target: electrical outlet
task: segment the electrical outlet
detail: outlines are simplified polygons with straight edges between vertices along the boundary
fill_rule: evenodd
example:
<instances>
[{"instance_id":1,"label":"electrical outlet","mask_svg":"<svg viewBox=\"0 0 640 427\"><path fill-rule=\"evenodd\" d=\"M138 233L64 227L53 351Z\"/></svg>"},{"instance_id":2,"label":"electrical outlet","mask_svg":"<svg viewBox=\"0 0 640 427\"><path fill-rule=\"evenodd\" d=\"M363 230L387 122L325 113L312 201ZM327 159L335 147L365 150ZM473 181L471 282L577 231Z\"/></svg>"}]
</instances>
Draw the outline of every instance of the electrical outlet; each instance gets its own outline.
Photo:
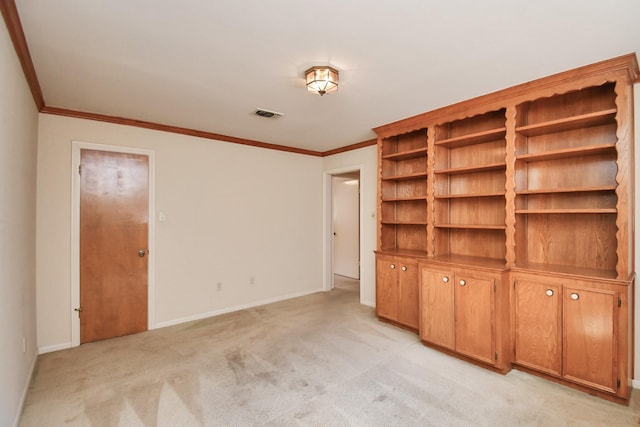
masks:
<instances>
[{"instance_id":1,"label":"electrical outlet","mask_svg":"<svg viewBox=\"0 0 640 427\"><path fill-rule=\"evenodd\" d=\"M251 276L249 280L249 284L251 285L255 285L255 276Z\"/></svg>"},{"instance_id":2,"label":"electrical outlet","mask_svg":"<svg viewBox=\"0 0 640 427\"><path fill-rule=\"evenodd\" d=\"M217 282L217 290L220 291L222 290L222 282Z\"/></svg>"}]
</instances>

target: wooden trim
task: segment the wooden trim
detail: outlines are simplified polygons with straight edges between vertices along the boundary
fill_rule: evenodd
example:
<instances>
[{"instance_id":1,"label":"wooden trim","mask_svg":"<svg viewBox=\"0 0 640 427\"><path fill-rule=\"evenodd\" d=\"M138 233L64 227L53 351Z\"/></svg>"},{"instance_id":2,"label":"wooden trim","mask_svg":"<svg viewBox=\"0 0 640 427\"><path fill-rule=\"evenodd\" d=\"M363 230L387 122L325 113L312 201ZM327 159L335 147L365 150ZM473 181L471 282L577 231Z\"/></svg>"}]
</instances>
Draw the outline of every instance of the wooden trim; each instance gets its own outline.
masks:
<instances>
[{"instance_id":1,"label":"wooden trim","mask_svg":"<svg viewBox=\"0 0 640 427\"><path fill-rule=\"evenodd\" d=\"M328 151L321 152L274 144L251 140L209 132L139 120L107 115L96 113L85 112L57 107L43 106L40 110L42 113L104 122L155 130L227 142L250 146L319 157L324 157L349 151L369 146L376 145L377 141L376 139L361 142Z\"/></svg>"},{"instance_id":2,"label":"wooden trim","mask_svg":"<svg viewBox=\"0 0 640 427\"><path fill-rule=\"evenodd\" d=\"M264 148L300 154L321 157L322 153L320 152L273 144L224 135L203 131L139 120L107 115L102 114L85 112L56 107L44 106L41 113L84 119L137 127L191 136L251 146L260 148Z\"/></svg>"},{"instance_id":3,"label":"wooden trim","mask_svg":"<svg viewBox=\"0 0 640 427\"><path fill-rule=\"evenodd\" d=\"M40 111L44 108L45 102L35 69L28 47L23 29L14 0L0 0L0 11L2 14L9 34L13 43L15 51L20 61L26 79L31 91L36 107Z\"/></svg>"},{"instance_id":4,"label":"wooden trim","mask_svg":"<svg viewBox=\"0 0 640 427\"><path fill-rule=\"evenodd\" d=\"M593 396L598 397L611 402L625 406L629 406L629 399L621 397L596 389L581 385L581 384L572 382L559 377L554 376L541 371L535 370L513 362L512 368L540 378L542 378L548 381L568 387ZM629 386L626 395L631 394L631 386Z\"/></svg>"},{"instance_id":5,"label":"wooden trim","mask_svg":"<svg viewBox=\"0 0 640 427\"><path fill-rule=\"evenodd\" d=\"M85 112L63 108L47 106L38 80L36 71L29 50L24 32L14 0L0 0L0 10L2 14L9 34L22 67L26 79L38 111L48 114L92 120L162 131L251 146L306 155L322 157L376 144L376 140L366 141L324 152L302 149L213 133L186 128L102 114Z\"/></svg>"},{"instance_id":6,"label":"wooden trim","mask_svg":"<svg viewBox=\"0 0 640 427\"><path fill-rule=\"evenodd\" d=\"M378 140L374 139L323 152L297 148L251 140L209 132L151 122L95 113L85 112L57 107L47 106L39 83L34 65L29 51L24 32L14 0L0 0L0 9L18 57L38 111L48 114L85 119L162 131L251 146L313 156L322 157L345 152L377 144Z\"/></svg>"},{"instance_id":7,"label":"wooden trim","mask_svg":"<svg viewBox=\"0 0 640 427\"><path fill-rule=\"evenodd\" d=\"M377 139L373 139L364 141L339 148L331 150L326 151L321 153L321 156L324 157L345 152L350 151L357 149L375 145L377 144Z\"/></svg>"},{"instance_id":8,"label":"wooden trim","mask_svg":"<svg viewBox=\"0 0 640 427\"><path fill-rule=\"evenodd\" d=\"M240 138L203 131L156 123L101 114L84 112L62 108L46 106L44 98L34 65L29 51L24 32L14 0L0 0L0 11L3 16L7 29L12 41L37 108L40 112L48 114L79 118L150 129L257 147L320 157L324 157L374 145L377 143L377 139L373 139L322 152L302 149ZM586 68L593 73L608 72L615 69L625 68L629 70L631 81L635 83L640 83L640 75L636 56L632 53L598 63L544 78L478 97L473 100L485 104L499 99L508 94L514 96L527 89L530 85L548 84L552 85L565 78L568 74L581 73ZM380 126L373 129L379 136L396 133L401 129L408 132L425 120L433 121L437 117L453 113L457 107L469 104L469 100L460 103Z\"/></svg>"}]
</instances>

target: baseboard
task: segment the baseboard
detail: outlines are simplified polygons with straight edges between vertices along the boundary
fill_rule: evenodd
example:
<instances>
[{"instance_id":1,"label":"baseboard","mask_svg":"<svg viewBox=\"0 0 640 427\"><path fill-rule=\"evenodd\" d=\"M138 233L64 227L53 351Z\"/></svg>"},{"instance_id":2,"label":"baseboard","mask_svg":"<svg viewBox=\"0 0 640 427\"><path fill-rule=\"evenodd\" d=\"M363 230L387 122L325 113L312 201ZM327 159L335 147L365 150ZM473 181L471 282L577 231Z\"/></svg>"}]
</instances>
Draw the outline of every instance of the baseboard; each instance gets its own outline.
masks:
<instances>
[{"instance_id":1,"label":"baseboard","mask_svg":"<svg viewBox=\"0 0 640 427\"><path fill-rule=\"evenodd\" d=\"M321 292L323 292L322 288L289 294L264 300L257 301L245 304L213 311L202 313L195 315L186 317L163 322L156 322L152 329L157 329L180 324L192 321L199 320L245 309L256 307L281 301L304 296Z\"/></svg>"},{"instance_id":2,"label":"baseboard","mask_svg":"<svg viewBox=\"0 0 640 427\"><path fill-rule=\"evenodd\" d=\"M68 349L72 347L72 343L68 341L68 343L57 344L55 345L43 347L39 347L38 350L38 354L43 354L61 350Z\"/></svg>"},{"instance_id":3,"label":"baseboard","mask_svg":"<svg viewBox=\"0 0 640 427\"><path fill-rule=\"evenodd\" d=\"M251 308L276 302L308 295L316 293L323 292L323 288L319 288L301 292L289 294L277 297L232 307L199 314L182 318L156 323L148 329L152 330L184 323L191 321L199 320L244 309ZM66 349L72 348L73 346L71 342L57 344L38 348L38 354L43 354Z\"/></svg>"},{"instance_id":4,"label":"baseboard","mask_svg":"<svg viewBox=\"0 0 640 427\"><path fill-rule=\"evenodd\" d=\"M632 388L636 389L640 389L640 379L633 379L632 382Z\"/></svg>"},{"instance_id":5,"label":"baseboard","mask_svg":"<svg viewBox=\"0 0 640 427\"><path fill-rule=\"evenodd\" d=\"M370 307L375 308L375 301L372 301L362 300L359 302L363 305L369 306Z\"/></svg>"},{"instance_id":6,"label":"baseboard","mask_svg":"<svg viewBox=\"0 0 640 427\"><path fill-rule=\"evenodd\" d=\"M18 409L15 418L13 425L14 427L18 427L20 419L24 406L29 388L35 368L37 360L37 355L34 355L29 372L26 380Z\"/></svg>"}]
</instances>

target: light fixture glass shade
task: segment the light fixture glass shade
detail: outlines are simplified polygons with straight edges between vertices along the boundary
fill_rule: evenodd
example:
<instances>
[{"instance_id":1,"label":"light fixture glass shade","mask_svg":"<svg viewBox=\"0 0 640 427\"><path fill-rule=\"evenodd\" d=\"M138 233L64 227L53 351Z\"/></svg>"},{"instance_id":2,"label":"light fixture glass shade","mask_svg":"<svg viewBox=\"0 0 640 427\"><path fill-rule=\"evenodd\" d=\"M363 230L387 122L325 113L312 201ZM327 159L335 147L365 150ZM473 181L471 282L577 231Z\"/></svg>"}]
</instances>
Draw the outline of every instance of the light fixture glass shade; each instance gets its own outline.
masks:
<instances>
[{"instance_id":1,"label":"light fixture glass shade","mask_svg":"<svg viewBox=\"0 0 640 427\"><path fill-rule=\"evenodd\" d=\"M306 84L309 91L313 93L316 93L322 96L326 93L337 91L338 87L338 70L328 66L315 66L310 68L305 72L306 80Z\"/></svg>"}]
</instances>

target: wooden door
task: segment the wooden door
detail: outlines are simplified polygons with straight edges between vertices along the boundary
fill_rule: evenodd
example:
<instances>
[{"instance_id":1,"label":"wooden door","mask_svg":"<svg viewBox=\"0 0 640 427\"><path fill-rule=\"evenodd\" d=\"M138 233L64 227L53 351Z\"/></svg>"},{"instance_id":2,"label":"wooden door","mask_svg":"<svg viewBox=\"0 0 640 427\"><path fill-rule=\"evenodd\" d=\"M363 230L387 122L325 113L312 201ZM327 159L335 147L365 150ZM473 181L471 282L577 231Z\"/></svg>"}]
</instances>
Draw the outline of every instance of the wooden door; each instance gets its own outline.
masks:
<instances>
[{"instance_id":1,"label":"wooden door","mask_svg":"<svg viewBox=\"0 0 640 427\"><path fill-rule=\"evenodd\" d=\"M417 262L406 259L399 259L400 271L398 274L399 280L399 297L398 322L417 331L419 328L419 278Z\"/></svg>"},{"instance_id":2,"label":"wooden door","mask_svg":"<svg viewBox=\"0 0 640 427\"><path fill-rule=\"evenodd\" d=\"M451 349L455 349L454 310L454 289L453 285L454 277L454 273L448 272L436 271L423 267L420 274L420 302L421 306L420 315L420 335L421 339L427 342Z\"/></svg>"},{"instance_id":3,"label":"wooden door","mask_svg":"<svg viewBox=\"0 0 640 427\"><path fill-rule=\"evenodd\" d=\"M535 283L516 279L514 297L514 309L515 359L516 363L557 376L562 376L562 286L551 283Z\"/></svg>"},{"instance_id":4,"label":"wooden door","mask_svg":"<svg viewBox=\"0 0 640 427\"><path fill-rule=\"evenodd\" d=\"M457 274L454 282L456 351L474 358L491 364L495 364L494 349L493 317L494 309L494 279L488 278L475 277L468 274Z\"/></svg>"},{"instance_id":5,"label":"wooden door","mask_svg":"<svg viewBox=\"0 0 640 427\"><path fill-rule=\"evenodd\" d=\"M617 372L616 368L617 358L617 334L618 294L613 291L594 289L586 289L576 286L565 286L563 301L563 316L564 352L563 368L565 378L602 390L613 393L617 392Z\"/></svg>"},{"instance_id":6,"label":"wooden door","mask_svg":"<svg viewBox=\"0 0 640 427\"><path fill-rule=\"evenodd\" d=\"M130 334L147 330L148 266L148 224L149 218L148 205L149 189L148 157L144 155L87 150L81 152L80 187L80 341L83 343Z\"/></svg>"},{"instance_id":7,"label":"wooden door","mask_svg":"<svg viewBox=\"0 0 640 427\"><path fill-rule=\"evenodd\" d=\"M378 256L376 259L376 314L380 317L396 321L398 318L398 303L399 299L398 284L398 271L400 267L395 259L391 257Z\"/></svg>"}]
</instances>

